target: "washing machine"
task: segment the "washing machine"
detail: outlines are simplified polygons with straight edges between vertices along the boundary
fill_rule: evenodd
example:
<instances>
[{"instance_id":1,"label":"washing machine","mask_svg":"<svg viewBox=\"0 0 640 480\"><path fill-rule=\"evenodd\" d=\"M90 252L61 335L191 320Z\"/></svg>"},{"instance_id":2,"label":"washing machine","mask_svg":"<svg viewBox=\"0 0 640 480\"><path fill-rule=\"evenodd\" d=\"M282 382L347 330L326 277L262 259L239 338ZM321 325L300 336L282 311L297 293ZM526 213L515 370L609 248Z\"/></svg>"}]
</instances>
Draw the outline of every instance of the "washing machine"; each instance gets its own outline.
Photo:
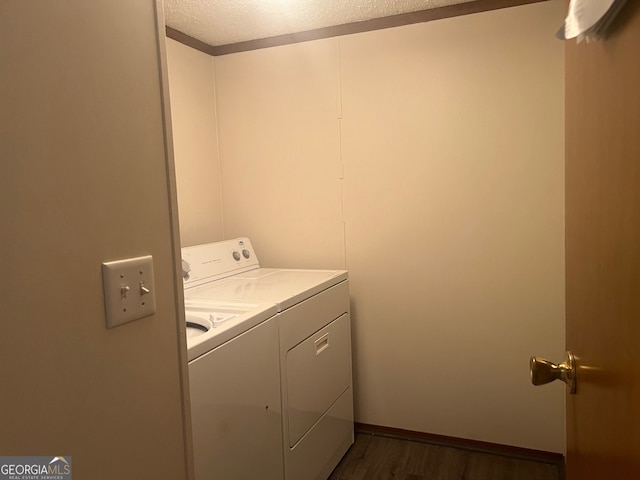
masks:
<instances>
[{"instance_id":1,"label":"washing machine","mask_svg":"<svg viewBox=\"0 0 640 480\"><path fill-rule=\"evenodd\" d=\"M288 480L314 480L327 478L353 442L353 409L349 294L348 273L344 270L321 270L261 268L249 238L238 238L231 240L183 248L182 256L189 278L185 282L185 301L188 306L212 300L275 305L280 378L278 384L281 400L281 425L284 478Z\"/></svg>"},{"instance_id":2,"label":"washing machine","mask_svg":"<svg viewBox=\"0 0 640 480\"><path fill-rule=\"evenodd\" d=\"M279 337L275 305L246 302L223 302L212 299L201 299L197 302L185 301L191 409L195 476L196 480L252 480L256 478L278 480L283 478L283 463L281 397L279 385L280 374Z\"/></svg>"}]
</instances>

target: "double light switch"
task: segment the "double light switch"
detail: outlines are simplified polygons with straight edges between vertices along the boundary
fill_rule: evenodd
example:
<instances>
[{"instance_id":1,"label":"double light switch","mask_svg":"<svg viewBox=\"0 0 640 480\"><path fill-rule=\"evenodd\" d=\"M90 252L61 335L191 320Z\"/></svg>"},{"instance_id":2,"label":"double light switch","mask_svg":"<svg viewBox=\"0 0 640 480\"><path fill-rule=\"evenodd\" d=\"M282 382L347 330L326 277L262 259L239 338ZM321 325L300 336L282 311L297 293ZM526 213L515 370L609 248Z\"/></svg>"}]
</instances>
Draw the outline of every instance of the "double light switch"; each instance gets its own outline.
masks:
<instances>
[{"instance_id":1,"label":"double light switch","mask_svg":"<svg viewBox=\"0 0 640 480\"><path fill-rule=\"evenodd\" d=\"M151 255L103 263L102 268L105 300L107 328L112 328L121 324L145 317L155 313L155 290L153 270L153 259Z\"/></svg>"}]
</instances>

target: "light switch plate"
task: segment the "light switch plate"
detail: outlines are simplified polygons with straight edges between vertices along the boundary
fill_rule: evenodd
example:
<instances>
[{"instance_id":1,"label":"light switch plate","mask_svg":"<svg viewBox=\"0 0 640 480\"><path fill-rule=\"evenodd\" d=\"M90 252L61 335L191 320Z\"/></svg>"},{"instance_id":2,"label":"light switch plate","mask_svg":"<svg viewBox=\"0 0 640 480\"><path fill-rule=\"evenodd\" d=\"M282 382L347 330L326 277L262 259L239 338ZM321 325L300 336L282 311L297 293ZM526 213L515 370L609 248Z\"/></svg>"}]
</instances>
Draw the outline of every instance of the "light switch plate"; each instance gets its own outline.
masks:
<instances>
[{"instance_id":1,"label":"light switch plate","mask_svg":"<svg viewBox=\"0 0 640 480\"><path fill-rule=\"evenodd\" d=\"M155 289L153 269L153 259L151 255L103 263L102 267L107 328L111 328L125 323L151 315L155 312Z\"/></svg>"}]
</instances>

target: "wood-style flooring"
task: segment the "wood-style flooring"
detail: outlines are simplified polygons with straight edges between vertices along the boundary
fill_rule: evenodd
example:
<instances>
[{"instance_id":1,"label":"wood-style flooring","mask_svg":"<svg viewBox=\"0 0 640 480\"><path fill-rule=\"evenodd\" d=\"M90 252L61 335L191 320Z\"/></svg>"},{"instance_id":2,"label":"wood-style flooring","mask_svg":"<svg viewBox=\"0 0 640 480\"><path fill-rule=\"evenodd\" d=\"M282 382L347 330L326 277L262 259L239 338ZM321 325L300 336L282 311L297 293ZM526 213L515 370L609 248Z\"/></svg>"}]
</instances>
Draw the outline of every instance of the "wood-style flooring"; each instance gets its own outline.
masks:
<instances>
[{"instance_id":1,"label":"wood-style flooring","mask_svg":"<svg viewBox=\"0 0 640 480\"><path fill-rule=\"evenodd\" d=\"M562 480L564 476L559 465L511 458L503 456L437 445L415 441L356 432L355 442L330 476L328 480Z\"/></svg>"}]
</instances>

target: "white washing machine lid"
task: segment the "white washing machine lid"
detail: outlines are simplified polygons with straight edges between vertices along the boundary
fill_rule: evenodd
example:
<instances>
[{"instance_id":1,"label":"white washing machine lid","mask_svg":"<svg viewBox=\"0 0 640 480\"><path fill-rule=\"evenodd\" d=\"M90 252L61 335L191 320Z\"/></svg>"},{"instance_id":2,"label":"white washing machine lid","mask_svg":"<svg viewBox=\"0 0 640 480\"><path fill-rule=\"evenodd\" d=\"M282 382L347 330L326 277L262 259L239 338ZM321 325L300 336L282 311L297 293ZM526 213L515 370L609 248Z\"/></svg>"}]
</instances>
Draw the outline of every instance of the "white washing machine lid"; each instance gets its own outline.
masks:
<instances>
[{"instance_id":1,"label":"white washing machine lid","mask_svg":"<svg viewBox=\"0 0 640 480\"><path fill-rule=\"evenodd\" d=\"M185 300L185 314L187 334L188 361L191 361L249 330L259 324L277 314L277 308L275 304L248 302L235 302L207 299ZM195 332L195 328L199 325L206 331Z\"/></svg>"},{"instance_id":2,"label":"white washing machine lid","mask_svg":"<svg viewBox=\"0 0 640 480\"><path fill-rule=\"evenodd\" d=\"M276 304L279 311L283 311L300 302L347 279L349 273L345 270L320 270L290 269L257 268L252 270L185 290L185 299L189 301L196 301L202 299L210 299L268 303Z\"/></svg>"}]
</instances>

